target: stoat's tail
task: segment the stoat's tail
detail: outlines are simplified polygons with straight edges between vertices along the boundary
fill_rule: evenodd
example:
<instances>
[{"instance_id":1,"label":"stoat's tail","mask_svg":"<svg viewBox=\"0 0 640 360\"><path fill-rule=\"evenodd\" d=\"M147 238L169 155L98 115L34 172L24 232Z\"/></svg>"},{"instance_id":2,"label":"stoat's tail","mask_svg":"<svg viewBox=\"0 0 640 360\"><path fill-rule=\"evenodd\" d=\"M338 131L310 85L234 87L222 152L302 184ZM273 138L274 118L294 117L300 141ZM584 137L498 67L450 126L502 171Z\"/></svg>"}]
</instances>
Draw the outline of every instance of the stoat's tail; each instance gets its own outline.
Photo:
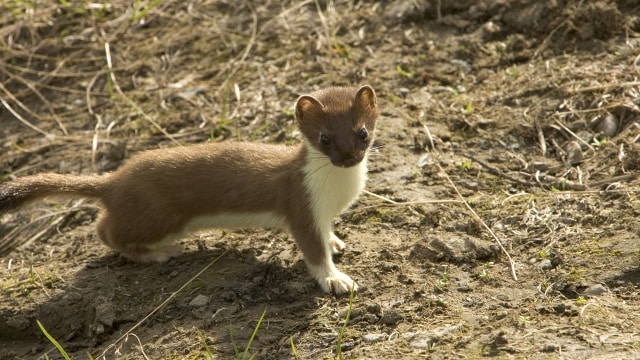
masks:
<instances>
[{"instance_id":1,"label":"stoat's tail","mask_svg":"<svg viewBox=\"0 0 640 360\"><path fill-rule=\"evenodd\" d=\"M0 215L9 211L17 208L31 201L48 196L55 195L61 195L83 197L100 197L105 192L107 185L107 176L86 176L68 175L48 173L30 176L4 183L0 183Z\"/></svg>"}]
</instances>

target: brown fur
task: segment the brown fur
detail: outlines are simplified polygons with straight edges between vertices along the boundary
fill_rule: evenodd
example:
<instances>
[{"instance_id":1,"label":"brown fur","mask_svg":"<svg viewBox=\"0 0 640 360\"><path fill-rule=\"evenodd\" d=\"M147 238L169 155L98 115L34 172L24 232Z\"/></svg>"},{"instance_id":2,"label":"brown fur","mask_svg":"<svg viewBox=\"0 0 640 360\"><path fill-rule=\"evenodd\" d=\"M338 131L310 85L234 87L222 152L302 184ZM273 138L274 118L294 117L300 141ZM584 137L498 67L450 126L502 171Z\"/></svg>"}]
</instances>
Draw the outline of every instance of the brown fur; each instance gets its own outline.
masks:
<instances>
[{"instance_id":1,"label":"brown fur","mask_svg":"<svg viewBox=\"0 0 640 360\"><path fill-rule=\"evenodd\" d=\"M67 195L99 198L104 208L96 226L99 238L107 245L126 256L139 261L159 260L163 261L179 253L181 249L168 243L183 234L195 218L265 213L282 220L282 227L291 232L312 271L325 290L344 292L348 282L336 283L328 277L344 274L338 272L333 265L325 227L332 224L320 224L314 212L314 200L308 184L313 174L305 174L305 167L310 161L309 148L302 143L293 147L252 143L225 142L147 151L136 155L117 171L101 176L83 176L52 174L41 174L22 178L0 185L0 215L26 203L48 195ZM296 105L296 115L299 126L308 144L330 159L329 167L348 168L360 164L371 144L377 115L375 94L369 86L358 88L332 88L300 97ZM364 126L370 136L364 141L359 132ZM324 134L330 139L328 145L320 142L320 134ZM347 206L357 194L350 197L339 208Z\"/></svg>"}]
</instances>

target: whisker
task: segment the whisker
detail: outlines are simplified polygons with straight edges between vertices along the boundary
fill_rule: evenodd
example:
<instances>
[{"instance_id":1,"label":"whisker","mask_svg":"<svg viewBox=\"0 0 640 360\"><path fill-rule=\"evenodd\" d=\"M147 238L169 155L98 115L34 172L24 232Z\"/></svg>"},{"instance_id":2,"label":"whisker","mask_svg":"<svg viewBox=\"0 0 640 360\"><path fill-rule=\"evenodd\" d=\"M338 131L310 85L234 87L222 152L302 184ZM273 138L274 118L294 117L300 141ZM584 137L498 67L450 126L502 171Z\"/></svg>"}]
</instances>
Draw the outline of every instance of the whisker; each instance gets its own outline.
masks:
<instances>
[{"instance_id":1,"label":"whisker","mask_svg":"<svg viewBox=\"0 0 640 360\"><path fill-rule=\"evenodd\" d=\"M330 163L328 162L324 164L323 165L318 167L319 168L315 168L312 172L307 175L312 176L317 173L317 172L330 165Z\"/></svg>"}]
</instances>

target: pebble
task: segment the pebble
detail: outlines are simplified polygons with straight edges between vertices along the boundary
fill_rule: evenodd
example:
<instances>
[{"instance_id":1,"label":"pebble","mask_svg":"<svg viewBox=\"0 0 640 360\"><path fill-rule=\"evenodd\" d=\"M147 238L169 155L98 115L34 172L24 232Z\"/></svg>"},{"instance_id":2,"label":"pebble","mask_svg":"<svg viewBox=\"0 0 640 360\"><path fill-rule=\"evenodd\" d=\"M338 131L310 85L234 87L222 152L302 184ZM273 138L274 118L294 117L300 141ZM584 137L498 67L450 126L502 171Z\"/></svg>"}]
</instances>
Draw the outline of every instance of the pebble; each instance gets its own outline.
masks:
<instances>
[{"instance_id":1,"label":"pebble","mask_svg":"<svg viewBox=\"0 0 640 360\"><path fill-rule=\"evenodd\" d=\"M107 302L100 304L95 307L96 314L95 316L98 321L103 324L109 327L113 326L113 324L116 318L115 310L111 304Z\"/></svg>"},{"instance_id":2,"label":"pebble","mask_svg":"<svg viewBox=\"0 0 640 360\"><path fill-rule=\"evenodd\" d=\"M338 312L338 318L341 319L345 319L348 313L350 315L350 319L354 319L359 317L363 315L364 311L362 308L351 308L350 312L349 313L349 308L348 306L341 309Z\"/></svg>"},{"instance_id":3,"label":"pebble","mask_svg":"<svg viewBox=\"0 0 640 360\"><path fill-rule=\"evenodd\" d=\"M26 330L30 328L31 324L26 318L19 316L14 316L16 317L11 317L5 320L5 325L13 330Z\"/></svg>"},{"instance_id":4,"label":"pebble","mask_svg":"<svg viewBox=\"0 0 640 360\"><path fill-rule=\"evenodd\" d=\"M594 131L598 132L607 137L612 137L616 135L618 128L618 120L616 116L612 114L608 114L597 121L594 121L593 126L594 124Z\"/></svg>"},{"instance_id":5,"label":"pebble","mask_svg":"<svg viewBox=\"0 0 640 360\"><path fill-rule=\"evenodd\" d=\"M429 349L433 346L432 345L438 340L432 336L428 334L421 333L415 335L410 342L410 347L417 349Z\"/></svg>"},{"instance_id":6,"label":"pebble","mask_svg":"<svg viewBox=\"0 0 640 360\"><path fill-rule=\"evenodd\" d=\"M576 141L571 141L565 146L565 150L567 153L567 157L566 159L568 164L573 165L579 164L582 162L584 157L581 148L580 144Z\"/></svg>"},{"instance_id":7,"label":"pebble","mask_svg":"<svg viewBox=\"0 0 640 360\"><path fill-rule=\"evenodd\" d=\"M553 266L550 259L543 259L538 265L538 267L542 270L550 270L554 267Z\"/></svg>"},{"instance_id":8,"label":"pebble","mask_svg":"<svg viewBox=\"0 0 640 360\"><path fill-rule=\"evenodd\" d=\"M230 290L224 292L220 295L221 299L228 302L232 302L232 301L236 300L237 296L235 292Z\"/></svg>"},{"instance_id":9,"label":"pebble","mask_svg":"<svg viewBox=\"0 0 640 360\"><path fill-rule=\"evenodd\" d=\"M377 316L373 314L365 314L363 317L363 319L369 323L373 324L378 322L379 320L378 316Z\"/></svg>"},{"instance_id":10,"label":"pebble","mask_svg":"<svg viewBox=\"0 0 640 360\"><path fill-rule=\"evenodd\" d=\"M380 304L376 303L372 303L367 305L366 304L366 309L370 314L381 315L382 313L382 308Z\"/></svg>"},{"instance_id":11,"label":"pebble","mask_svg":"<svg viewBox=\"0 0 640 360\"><path fill-rule=\"evenodd\" d=\"M477 259L483 259L494 255L498 252L498 248L494 245L486 241L470 236L459 236L452 234L448 234L445 236L438 236L438 234L433 234L429 236L429 246L424 250L424 256L429 260L433 262L439 262L443 260L457 262L468 262Z\"/></svg>"},{"instance_id":12,"label":"pebble","mask_svg":"<svg viewBox=\"0 0 640 360\"><path fill-rule=\"evenodd\" d=\"M363 335L362 339L364 343L374 343L385 339L387 335L386 334L378 333L374 333L370 334L367 334Z\"/></svg>"},{"instance_id":13,"label":"pebble","mask_svg":"<svg viewBox=\"0 0 640 360\"><path fill-rule=\"evenodd\" d=\"M389 325L393 325L397 323L402 320L403 320L403 316L397 311L392 309L388 309L390 310L385 311L379 322L382 324Z\"/></svg>"},{"instance_id":14,"label":"pebble","mask_svg":"<svg viewBox=\"0 0 640 360\"><path fill-rule=\"evenodd\" d=\"M356 345L355 341L350 341L341 344L341 350L344 351L348 351L353 349Z\"/></svg>"},{"instance_id":15,"label":"pebble","mask_svg":"<svg viewBox=\"0 0 640 360\"><path fill-rule=\"evenodd\" d=\"M607 292L607 290L604 286L600 284L596 284L584 290L583 295L590 296L598 296L603 294Z\"/></svg>"},{"instance_id":16,"label":"pebble","mask_svg":"<svg viewBox=\"0 0 640 360\"><path fill-rule=\"evenodd\" d=\"M207 305L209 301L209 297L201 294L193 298L189 304L189 306L194 307L202 307Z\"/></svg>"},{"instance_id":17,"label":"pebble","mask_svg":"<svg viewBox=\"0 0 640 360\"><path fill-rule=\"evenodd\" d=\"M407 339L410 339L410 347L418 349L431 349L433 345L444 337L450 334L459 331L462 327L461 323L457 325L450 325L439 328L429 333L423 333L419 332L415 333L407 333L403 336Z\"/></svg>"}]
</instances>

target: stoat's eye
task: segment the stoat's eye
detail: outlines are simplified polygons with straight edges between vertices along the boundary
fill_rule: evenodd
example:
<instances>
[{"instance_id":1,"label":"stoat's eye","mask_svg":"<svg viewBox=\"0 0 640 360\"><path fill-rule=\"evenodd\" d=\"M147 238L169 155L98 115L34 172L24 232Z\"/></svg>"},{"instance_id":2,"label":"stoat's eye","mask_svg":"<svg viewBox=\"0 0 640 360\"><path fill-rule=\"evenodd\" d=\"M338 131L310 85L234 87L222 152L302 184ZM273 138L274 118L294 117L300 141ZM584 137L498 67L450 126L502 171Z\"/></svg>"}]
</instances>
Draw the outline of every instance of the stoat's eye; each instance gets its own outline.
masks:
<instances>
[{"instance_id":1,"label":"stoat's eye","mask_svg":"<svg viewBox=\"0 0 640 360\"><path fill-rule=\"evenodd\" d=\"M330 141L330 140L328 136L324 134L320 134L319 141L324 145L329 145Z\"/></svg>"},{"instance_id":2,"label":"stoat's eye","mask_svg":"<svg viewBox=\"0 0 640 360\"><path fill-rule=\"evenodd\" d=\"M365 141L367 140L369 135L367 129L363 127L358 131L358 135L361 140Z\"/></svg>"}]
</instances>

